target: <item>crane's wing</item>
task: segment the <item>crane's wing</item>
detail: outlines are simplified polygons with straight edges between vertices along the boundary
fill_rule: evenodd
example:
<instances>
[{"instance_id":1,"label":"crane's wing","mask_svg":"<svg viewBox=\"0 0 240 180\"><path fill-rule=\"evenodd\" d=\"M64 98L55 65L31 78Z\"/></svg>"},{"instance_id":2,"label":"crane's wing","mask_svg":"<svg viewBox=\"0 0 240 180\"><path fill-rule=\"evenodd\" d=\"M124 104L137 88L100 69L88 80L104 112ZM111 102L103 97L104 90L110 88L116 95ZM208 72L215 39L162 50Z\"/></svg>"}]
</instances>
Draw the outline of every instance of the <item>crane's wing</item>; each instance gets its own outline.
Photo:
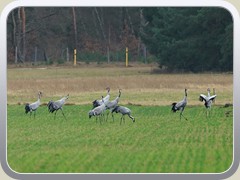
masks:
<instances>
[{"instance_id":1,"label":"crane's wing","mask_svg":"<svg viewBox=\"0 0 240 180\"><path fill-rule=\"evenodd\" d=\"M206 101L207 97L206 95L202 94L200 94L199 99L200 101L204 101L202 100Z\"/></svg>"},{"instance_id":2,"label":"crane's wing","mask_svg":"<svg viewBox=\"0 0 240 180\"><path fill-rule=\"evenodd\" d=\"M183 100L179 102L175 105L176 108L179 109L186 106L187 102Z\"/></svg>"},{"instance_id":3,"label":"crane's wing","mask_svg":"<svg viewBox=\"0 0 240 180\"><path fill-rule=\"evenodd\" d=\"M62 107L63 106L65 102L68 97L68 96L62 98L61 99L54 102L54 103L58 108L58 109Z\"/></svg>"},{"instance_id":4,"label":"crane's wing","mask_svg":"<svg viewBox=\"0 0 240 180\"><path fill-rule=\"evenodd\" d=\"M108 95L106 95L103 99L104 102L107 103L109 101L110 97L109 93Z\"/></svg>"},{"instance_id":5,"label":"crane's wing","mask_svg":"<svg viewBox=\"0 0 240 180\"><path fill-rule=\"evenodd\" d=\"M115 99L115 100L107 102L106 105L106 106L108 109L115 108L118 104L118 99Z\"/></svg>"},{"instance_id":6,"label":"crane's wing","mask_svg":"<svg viewBox=\"0 0 240 180\"><path fill-rule=\"evenodd\" d=\"M215 99L217 95L213 95L208 99L213 100Z\"/></svg>"},{"instance_id":7,"label":"crane's wing","mask_svg":"<svg viewBox=\"0 0 240 180\"><path fill-rule=\"evenodd\" d=\"M56 101L55 103L54 101L52 105L53 109L57 110L61 108L63 104L59 101Z\"/></svg>"},{"instance_id":8,"label":"crane's wing","mask_svg":"<svg viewBox=\"0 0 240 180\"><path fill-rule=\"evenodd\" d=\"M109 109L113 106L113 102L111 100L110 102L108 101L109 102L105 103L106 108Z\"/></svg>"},{"instance_id":9,"label":"crane's wing","mask_svg":"<svg viewBox=\"0 0 240 180\"><path fill-rule=\"evenodd\" d=\"M28 106L33 110L35 110L39 107L40 103L41 102L37 101L33 103Z\"/></svg>"}]
</instances>

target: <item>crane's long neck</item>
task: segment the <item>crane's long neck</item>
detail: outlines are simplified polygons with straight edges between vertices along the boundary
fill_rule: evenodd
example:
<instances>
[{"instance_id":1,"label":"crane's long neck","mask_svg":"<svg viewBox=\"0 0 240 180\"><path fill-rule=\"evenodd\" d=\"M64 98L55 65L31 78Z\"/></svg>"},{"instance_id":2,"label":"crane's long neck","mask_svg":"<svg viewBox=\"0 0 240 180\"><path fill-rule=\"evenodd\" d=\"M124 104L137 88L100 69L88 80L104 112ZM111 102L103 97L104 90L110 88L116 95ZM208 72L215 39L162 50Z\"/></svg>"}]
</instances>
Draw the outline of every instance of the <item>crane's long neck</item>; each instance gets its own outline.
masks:
<instances>
[{"instance_id":1,"label":"crane's long neck","mask_svg":"<svg viewBox=\"0 0 240 180\"><path fill-rule=\"evenodd\" d=\"M102 95L102 105L106 106L108 104L104 101L104 97Z\"/></svg>"},{"instance_id":2,"label":"crane's long neck","mask_svg":"<svg viewBox=\"0 0 240 180\"><path fill-rule=\"evenodd\" d=\"M63 98L59 100L61 104L64 104L65 102L68 98L68 96L67 96L63 97Z\"/></svg>"},{"instance_id":3,"label":"crane's long neck","mask_svg":"<svg viewBox=\"0 0 240 180\"><path fill-rule=\"evenodd\" d=\"M41 97L41 93L39 93L38 96L38 102L40 102Z\"/></svg>"},{"instance_id":4,"label":"crane's long neck","mask_svg":"<svg viewBox=\"0 0 240 180\"><path fill-rule=\"evenodd\" d=\"M67 97L63 97L62 100L62 102L65 102L67 99Z\"/></svg>"},{"instance_id":5,"label":"crane's long neck","mask_svg":"<svg viewBox=\"0 0 240 180\"><path fill-rule=\"evenodd\" d=\"M210 97L210 89L206 90L208 91L208 97Z\"/></svg>"},{"instance_id":6,"label":"crane's long neck","mask_svg":"<svg viewBox=\"0 0 240 180\"><path fill-rule=\"evenodd\" d=\"M116 99L114 100L118 102L121 95L121 91L119 89L119 94L116 98Z\"/></svg>"},{"instance_id":7,"label":"crane's long neck","mask_svg":"<svg viewBox=\"0 0 240 180\"><path fill-rule=\"evenodd\" d=\"M121 91L119 89L119 93L118 97L119 99L121 95Z\"/></svg>"},{"instance_id":8,"label":"crane's long neck","mask_svg":"<svg viewBox=\"0 0 240 180\"><path fill-rule=\"evenodd\" d=\"M65 103L66 99L65 97L60 100L62 103Z\"/></svg>"},{"instance_id":9,"label":"crane's long neck","mask_svg":"<svg viewBox=\"0 0 240 180\"><path fill-rule=\"evenodd\" d=\"M185 93L184 100L187 100L187 90L185 88Z\"/></svg>"},{"instance_id":10,"label":"crane's long neck","mask_svg":"<svg viewBox=\"0 0 240 180\"><path fill-rule=\"evenodd\" d=\"M186 101L187 100L187 96L184 96L184 99L182 100Z\"/></svg>"},{"instance_id":11,"label":"crane's long neck","mask_svg":"<svg viewBox=\"0 0 240 180\"><path fill-rule=\"evenodd\" d=\"M121 96L117 96L115 100L116 101L118 102L120 97Z\"/></svg>"}]
</instances>

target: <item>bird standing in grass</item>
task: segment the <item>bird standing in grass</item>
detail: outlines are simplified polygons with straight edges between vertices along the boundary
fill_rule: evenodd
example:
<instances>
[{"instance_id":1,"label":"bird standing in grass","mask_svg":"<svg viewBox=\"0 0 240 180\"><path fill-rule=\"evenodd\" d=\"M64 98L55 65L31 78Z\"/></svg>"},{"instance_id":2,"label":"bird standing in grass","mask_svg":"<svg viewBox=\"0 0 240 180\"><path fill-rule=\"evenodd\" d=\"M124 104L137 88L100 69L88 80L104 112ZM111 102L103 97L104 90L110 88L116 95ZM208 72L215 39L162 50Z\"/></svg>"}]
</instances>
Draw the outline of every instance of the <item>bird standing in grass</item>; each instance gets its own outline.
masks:
<instances>
[{"instance_id":1,"label":"bird standing in grass","mask_svg":"<svg viewBox=\"0 0 240 180\"><path fill-rule=\"evenodd\" d=\"M114 120L114 118L112 110L117 106L121 95L121 89L119 89L119 95L113 100L107 103L105 103L106 105L106 109L109 109L111 111L113 122ZM107 118L108 118L109 113L108 111Z\"/></svg>"},{"instance_id":2,"label":"bird standing in grass","mask_svg":"<svg viewBox=\"0 0 240 180\"><path fill-rule=\"evenodd\" d=\"M120 126L123 119L124 121L125 124L125 115L129 115L127 116L132 119L132 122L135 122L135 118L132 116L131 115L131 110L129 108L122 106L116 106L112 111L112 113L116 112L117 113L121 113L122 115L121 119L120 120Z\"/></svg>"},{"instance_id":3,"label":"bird standing in grass","mask_svg":"<svg viewBox=\"0 0 240 180\"><path fill-rule=\"evenodd\" d=\"M29 104L28 102L25 106L25 113L28 114L26 113L30 112L30 118L32 114L32 111L34 111L34 119L35 117L37 108L41 105L39 104L41 104L40 99L42 95L42 92L39 91L38 94L38 100L36 102Z\"/></svg>"},{"instance_id":4,"label":"bird standing in grass","mask_svg":"<svg viewBox=\"0 0 240 180\"><path fill-rule=\"evenodd\" d=\"M101 100L95 100L92 102L93 106L93 110L96 106L97 107L103 104L103 102L104 100L105 103L109 101L110 97L110 88L108 87L106 88L107 92L107 94L103 99L103 100L102 102L102 98Z\"/></svg>"},{"instance_id":5,"label":"bird standing in grass","mask_svg":"<svg viewBox=\"0 0 240 180\"><path fill-rule=\"evenodd\" d=\"M93 116L97 117L96 118L96 123L97 121L97 119L98 117L101 125L101 119L105 117L103 117L104 115L104 113L106 109L106 103L108 103L108 101L105 102L103 96L102 99L102 103L101 105L94 108L95 109L90 110L88 114L89 114L89 119Z\"/></svg>"},{"instance_id":6,"label":"bird standing in grass","mask_svg":"<svg viewBox=\"0 0 240 180\"><path fill-rule=\"evenodd\" d=\"M182 115L186 121L188 119L184 117L183 114L183 112L187 104L187 89L185 89L185 95L182 101L175 103L177 102L172 103L172 111L175 112L179 110L180 112L180 121L181 119Z\"/></svg>"},{"instance_id":7,"label":"bird standing in grass","mask_svg":"<svg viewBox=\"0 0 240 180\"><path fill-rule=\"evenodd\" d=\"M68 95L64 97L59 100L54 102L54 101L51 100L47 105L48 107L48 111L52 113L55 111L54 119L56 118L56 114L59 109L60 109L65 119L66 119L65 114L64 116L63 108L62 108L65 102L69 97L69 93Z\"/></svg>"},{"instance_id":8,"label":"bird standing in grass","mask_svg":"<svg viewBox=\"0 0 240 180\"><path fill-rule=\"evenodd\" d=\"M211 96L210 93L210 88L207 89L208 94L207 96L203 94L200 94L199 99L202 103L204 100L204 104L207 109L206 115L208 116L210 112L209 112L211 108L212 104L215 99L217 95L215 93L215 89L212 91L214 91L214 95Z\"/></svg>"}]
</instances>

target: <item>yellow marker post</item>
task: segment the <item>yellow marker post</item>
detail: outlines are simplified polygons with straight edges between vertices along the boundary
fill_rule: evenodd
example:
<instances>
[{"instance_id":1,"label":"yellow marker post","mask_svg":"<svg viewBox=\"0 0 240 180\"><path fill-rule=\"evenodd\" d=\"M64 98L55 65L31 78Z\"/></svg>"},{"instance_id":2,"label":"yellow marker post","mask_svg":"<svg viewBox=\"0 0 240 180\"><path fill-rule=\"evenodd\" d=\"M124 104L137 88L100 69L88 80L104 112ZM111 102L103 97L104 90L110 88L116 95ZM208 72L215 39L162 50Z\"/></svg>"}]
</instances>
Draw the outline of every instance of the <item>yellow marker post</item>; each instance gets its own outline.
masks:
<instances>
[{"instance_id":1,"label":"yellow marker post","mask_svg":"<svg viewBox=\"0 0 240 180\"><path fill-rule=\"evenodd\" d=\"M128 67L128 47L126 47L126 67Z\"/></svg>"},{"instance_id":2,"label":"yellow marker post","mask_svg":"<svg viewBox=\"0 0 240 180\"><path fill-rule=\"evenodd\" d=\"M77 51L78 50L74 49L74 66L76 66L76 59Z\"/></svg>"}]
</instances>

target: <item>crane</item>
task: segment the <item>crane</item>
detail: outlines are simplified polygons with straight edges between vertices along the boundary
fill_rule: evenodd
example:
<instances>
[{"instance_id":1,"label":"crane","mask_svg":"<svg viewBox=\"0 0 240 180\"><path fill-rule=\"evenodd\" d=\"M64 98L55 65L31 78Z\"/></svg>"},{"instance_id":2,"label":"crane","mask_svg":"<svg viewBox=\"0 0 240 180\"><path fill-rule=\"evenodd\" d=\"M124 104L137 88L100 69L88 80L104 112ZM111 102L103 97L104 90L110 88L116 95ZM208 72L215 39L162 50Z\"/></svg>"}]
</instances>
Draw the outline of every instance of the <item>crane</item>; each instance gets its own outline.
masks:
<instances>
[{"instance_id":1,"label":"crane","mask_svg":"<svg viewBox=\"0 0 240 180\"><path fill-rule=\"evenodd\" d=\"M40 99L42 95L42 93L40 90L38 93L38 100L36 102L29 104L28 102L25 106L25 113L28 114L26 113L30 112L30 118L32 114L32 111L34 111L34 118L35 120L36 111L40 105L41 104Z\"/></svg>"},{"instance_id":2,"label":"crane","mask_svg":"<svg viewBox=\"0 0 240 180\"><path fill-rule=\"evenodd\" d=\"M186 121L188 119L184 117L183 114L183 112L187 104L187 90L185 87L185 94L183 100L176 103L177 102L172 103L172 111L175 112L179 110L180 112L180 121L181 119L182 115Z\"/></svg>"},{"instance_id":3,"label":"crane","mask_svg":"<svg viewBox=\"0 0 240 180\"><path fill-rule=\"evenodd\" d=\"M206 108L208 111L206 112L207 114L208 117L208 113L211 108L212 104L214 101L217 95L215 93L215 89L213 89L214 93L215 94L211 96L210 93L210 88L207 89L208 94L207 96L203 94L200 94L199 99L202 103L204 100L204 104Z\"/></svg>"},{"instance_id":4,"label":"crane","mask_svg":"<svg viewBox=\"0 0 240 180\"><path fill-rule=\"evenodd\" d=\"M101 123L101 117L103 116L106 109L106 103L108 103L108 101L104 101L103 95L102 97L102 104L96 107L91 110L90 110L88 114L89 114L89 120L92 116L96 116L96 123L97 121L97 117L99 117L100 125Z\"/></svg>"},{"instance_id":5,"label":"crane","mask_svg":"<svg viewBox=\"0 0 240 180\"><path fill-rule=\"evenodd\" d=\"M111 111L113 122L114 120L114 118L112 110L117 106L121 95L121 89L119 89L119 95L113 100L107 103L105 103L106 105L106 109L109 109ZM108 111L107 118L108 119L109 112Z\"/></svg>"},{"instance_id":6,"label":"crane","mask_svg":"<svg viewBox=\"0 0 240 180\"><path fill-rule=\"evenodd\" d=\"M93 108L97 107L103 104L103 102L104 100L104 102L108 102L110 98L110 87L108 87L106 88L107 92L107 94L103 99L103 100L102 102L102 98L101 100L95 100L92 102L93 106Z\"/></svg>"},{"instance_id":7,"label":"crane","mask_svg":"<svg viewBox=\"0 0 240 180\"><path fill-rule=\"evenodd\" d=\"M127 116L132 119L132 122L135 122L135 118L131 115L131 110L129 108L122 106L116 106L112 111L113 114L114 112L117 113L121 113L122 115L121 119L120 120L120 126L123 119L125 124L125 115L129 115Z\"/></svg>"},{"instance_id":8,"label":"crane","mask_svg":"<svg viewBox=\"0 0 240 180\"><path fill-rule=\"evenodd\" d=\"M54 120L56 118L56 114L59 109L60 109L65 119L66 119L65 114L64 116L63 108L62 108L65 102L69 97L69 93L67 96L65 96L59 100L55 101L55 102L51 100L52 101L49 101L48 105L47 103L49 113L51 112L52 114L55 110Z\"/></svg>"}]
</instances>

